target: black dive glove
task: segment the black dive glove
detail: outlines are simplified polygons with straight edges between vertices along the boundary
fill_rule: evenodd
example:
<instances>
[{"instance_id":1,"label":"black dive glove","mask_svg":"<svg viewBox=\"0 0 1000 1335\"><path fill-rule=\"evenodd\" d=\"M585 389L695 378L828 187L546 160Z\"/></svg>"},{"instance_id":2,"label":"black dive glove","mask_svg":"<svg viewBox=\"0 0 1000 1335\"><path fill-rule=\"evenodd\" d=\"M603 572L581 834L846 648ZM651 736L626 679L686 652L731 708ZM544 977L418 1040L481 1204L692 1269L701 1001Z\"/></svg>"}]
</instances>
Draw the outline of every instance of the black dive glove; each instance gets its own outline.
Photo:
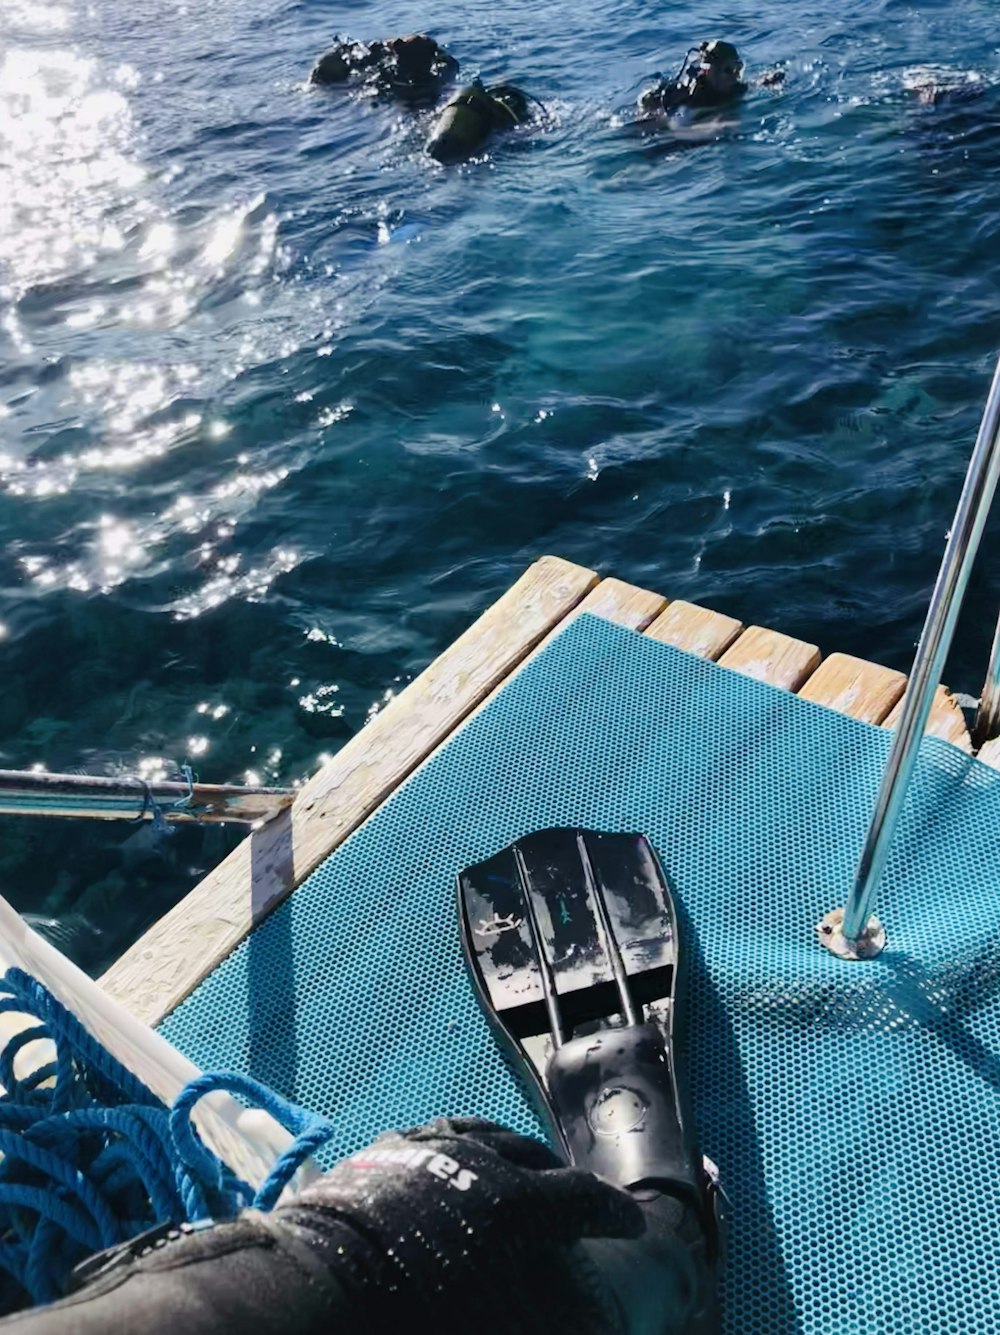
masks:
<instances>
[{"instance_id":1,"label":"black dive glove","mask_svg":"<svg viewBox=\"0 0 1000 1335\"><path fill-rule=\"evenodd\" d=\"M237 1220L189 1232L159 1230L89 1265L90 1282L61 1303L7 1319L18 1335L114 1335L118 1332L193 1335L233 1331L261 1335L363 1329L366 1335L397 1334L411 1324L439 1335L504 1332L586 1335L660 1335L688 1330L710 1287L700 1258L698 1226L683 1204L663 1197L648 1207L582 1169L568 1168L544 1146L487 1122L443 1119L413 1131L388 1134L346 1160L270 1216L248 1211Z\"/></svg>"}]
</instances>

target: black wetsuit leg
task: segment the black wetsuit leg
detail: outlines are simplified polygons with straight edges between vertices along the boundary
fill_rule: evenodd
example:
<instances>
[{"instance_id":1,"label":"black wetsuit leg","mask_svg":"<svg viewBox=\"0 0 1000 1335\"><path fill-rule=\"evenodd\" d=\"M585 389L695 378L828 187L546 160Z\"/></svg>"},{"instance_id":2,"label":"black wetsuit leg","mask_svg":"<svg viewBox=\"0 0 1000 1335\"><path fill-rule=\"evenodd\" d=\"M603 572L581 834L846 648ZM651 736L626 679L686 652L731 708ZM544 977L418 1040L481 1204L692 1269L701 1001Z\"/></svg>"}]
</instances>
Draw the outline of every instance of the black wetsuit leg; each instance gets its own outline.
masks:
<instances>
[{"instance_id":1,"label":"black wetsuit leg","mask_svg":"<svg viewBox=\"0 0 1000 1335\"><path fill-rule=\"evenodd\" d=\"M217 1335L221 1332L284 1335L360 1330L366 1335L425 1329L440 1335L495 1335L513 1331L529 1335L668 1335L710 1329L714 1279L695 1212L666 1196L646 1205L582 1170L567 1168L541 1144L483 1122L441 1120L412 1132L391 1133L339 1165L290 1203L265 1216L253 1212L194 1233L119 1249L80 1291L51 1306L15 1315L0 1325L3 1335L177 1335Z\"/></svg>"}]
</instances>

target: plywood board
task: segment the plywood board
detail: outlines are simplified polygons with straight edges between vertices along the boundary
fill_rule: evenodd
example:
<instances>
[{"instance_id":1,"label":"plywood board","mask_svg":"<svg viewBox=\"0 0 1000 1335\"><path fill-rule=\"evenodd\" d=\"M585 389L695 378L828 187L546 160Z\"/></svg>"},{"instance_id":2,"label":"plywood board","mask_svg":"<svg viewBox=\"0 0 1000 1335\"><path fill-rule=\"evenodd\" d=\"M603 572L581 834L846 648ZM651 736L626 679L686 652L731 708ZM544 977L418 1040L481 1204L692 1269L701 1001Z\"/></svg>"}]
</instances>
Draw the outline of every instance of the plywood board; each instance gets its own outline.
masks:
<instances>
[{"instance_id":1,"label":"plywood board","mask_svg":"<svg viewBox=\"0 0 1000 1335\"><path fill-rule=\"evenodd\" d=\"M987 742L982 746L977 754L978 759L991 767L996 768L1000 771L1000 738L994 738Z\"/></svg>"},{"instance_id":2,"label":"plywood board","mask_svg":"<svg viewBox=\"0 0 1000 1335\"><path fill-rule=\"evenodd\" d=\"M968 753L972 754L972 745L962 710L945 686L939 686L937 690L925 730L927 734L941 737ZM902 696L884 721L884 727L893 728L897 725L901 714L903 701Z\"/></svg>"},{"instance_id":3,"label":"plywood board","mask_svg":"<svg viewBox=\"0 0 1000 1335\"><path fill-rule=\"evenodd\" d=\"M643 630L660 614L667 604L666 597L611 577L602 580L564 619L552 634L558 634L578 616L586 612L596 615L615 624L635 630Z\"/></svg>"}]
</instances>

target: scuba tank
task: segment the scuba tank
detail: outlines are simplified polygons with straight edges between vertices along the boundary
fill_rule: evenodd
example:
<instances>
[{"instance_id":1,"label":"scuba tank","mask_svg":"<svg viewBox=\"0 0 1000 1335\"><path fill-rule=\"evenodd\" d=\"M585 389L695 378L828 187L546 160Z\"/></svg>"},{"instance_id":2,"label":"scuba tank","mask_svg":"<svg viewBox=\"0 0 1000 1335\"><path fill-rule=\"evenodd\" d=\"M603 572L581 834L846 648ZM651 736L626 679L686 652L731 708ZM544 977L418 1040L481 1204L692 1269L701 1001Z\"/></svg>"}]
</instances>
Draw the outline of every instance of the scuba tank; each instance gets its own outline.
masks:
<instances>
[{"instance_id":1,"label":"scuba tank","mask_svg":"<svg viewBox=\"0 0 1000 1335\"><path fill-rule=\"evenodd\" d=\"M513 85L498 85L487 89L478 80L459 92L445 107L434 128L425 150L439 162L455 162L469 156L485 145L494 130L509 129L521 124L528 118L528 100L525 94Z\"/></svg>"}]
</instances>

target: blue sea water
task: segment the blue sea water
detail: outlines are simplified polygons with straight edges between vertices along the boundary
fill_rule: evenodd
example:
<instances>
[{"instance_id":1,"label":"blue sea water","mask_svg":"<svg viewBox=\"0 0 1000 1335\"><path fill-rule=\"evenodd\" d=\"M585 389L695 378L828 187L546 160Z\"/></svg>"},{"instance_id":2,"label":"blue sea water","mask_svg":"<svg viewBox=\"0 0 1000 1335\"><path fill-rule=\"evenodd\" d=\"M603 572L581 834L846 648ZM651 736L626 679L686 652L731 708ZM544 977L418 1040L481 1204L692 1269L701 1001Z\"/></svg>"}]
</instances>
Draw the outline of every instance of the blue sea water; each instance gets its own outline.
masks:
<instances>
[{"instance_id":1,"label":"blue sea water","mask_svg":"<svg viewBox=\"0 0 1000 1335\"><path fill-rule=\"evenodd\" d=\"M310 773L543 551L905 670L910 660L1000 342L996 257L1000 217L1000 49L989 4L899 3L667 5L396 2L101 0L2 0L0 37L0 765L155 774L187 761L207 780L294 782ZM51 922L69 952L96 970L224 854L236 831L189 831L161 840L149 829L5 820L0 843L0 892ZM430 30L472 74L518 81L548 107L544 123L498 140L481 160L445 170L421 152L432 114L307 87L310 65L338 31L362 37ZM628 108L657 71L673 72L689 44L715 35L737 42L752 74L785 61L784 87L755 91L707 135L634 135ZM1000 589L992 523L947 676L954 688L977 692ZM929 80L980 95L923 102L913 90Z\"/></svg>"}]
</instances>

